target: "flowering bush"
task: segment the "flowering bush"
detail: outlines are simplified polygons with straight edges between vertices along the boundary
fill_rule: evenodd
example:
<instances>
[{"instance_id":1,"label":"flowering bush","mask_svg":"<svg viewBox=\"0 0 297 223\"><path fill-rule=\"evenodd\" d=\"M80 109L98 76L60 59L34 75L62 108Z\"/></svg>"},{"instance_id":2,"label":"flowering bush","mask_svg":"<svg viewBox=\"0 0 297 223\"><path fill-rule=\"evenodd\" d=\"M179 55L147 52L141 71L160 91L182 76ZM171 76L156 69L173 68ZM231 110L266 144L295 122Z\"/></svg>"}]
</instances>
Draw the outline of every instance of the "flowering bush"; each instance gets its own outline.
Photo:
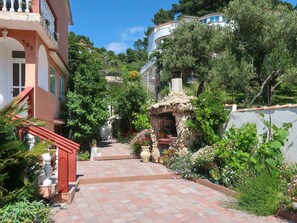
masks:
<instances>
[{"instance_id":1,"label":"flowering bush","mask_svg":"<svg viewBox=\"0 0 297 223\"><path fill-rule=\"evenodd\" d=\"M184 156L175 156L171 162L169 166L170 169L174 171L175 174L180 176L184 178L198 177L201 175L197 175L193 170L193 166L190 160L192 155L191 152L189 152Z\"/></svg>"},{"instance_id":2,"label":"flowering bush","mask_svg":"<svg viewBox=\"0 0 297 223\"><path fill-rule=\"evenodd\" d=\"M232 188L233 188L234 182L235 184L236 176L235 171L234 171L228 166L226 166L220 169L222 170L220 171L221 175L221 183L226 186Z\"/></svg>"},{"instance_id":3,"label":"flowering bush","mask_svg":"<svg viewBox=\"0 0 297 223\"><path fill-rule=\"evenodd\" d=\"M132 148L134 154L140 154L141 150L141 146L150 146L151 144L151 138L150 131L147 129L140 132L131 140L130 144Z\"/></svg>"},{"instance_id":4,"label":"flowering bush","mask_svg":"<svg viewBox=\"0 0 297 223\"><path fill-rule=\"evenodd\" d=\"M200 169L204 170L208 170L214 165L215 153L215 149L217 149L213 146L206 146L196 151L198 152L193 153L190 159L191 162L193 166L195 166L198 170Z\"/></svg>"},{"instance_id":5,"label":"flowering bush","mask_svg":"<svg viewBox=\"0 0 297 223\"><path fill-rule=\"evenodd\" d=\"M296 198L297 194L297 175L293 177L291 181L288 185L288 195L292 197L293 199L293 197Z\"/></svg>"}]
</instances>

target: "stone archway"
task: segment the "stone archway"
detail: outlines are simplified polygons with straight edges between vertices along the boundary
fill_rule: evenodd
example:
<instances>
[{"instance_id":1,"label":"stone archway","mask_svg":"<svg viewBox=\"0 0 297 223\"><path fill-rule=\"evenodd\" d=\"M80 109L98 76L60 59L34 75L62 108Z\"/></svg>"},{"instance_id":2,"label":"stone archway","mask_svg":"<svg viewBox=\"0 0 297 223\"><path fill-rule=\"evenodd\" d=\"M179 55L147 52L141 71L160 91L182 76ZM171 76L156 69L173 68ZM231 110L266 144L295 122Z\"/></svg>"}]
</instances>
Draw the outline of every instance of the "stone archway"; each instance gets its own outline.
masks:
<instances>
[{"instance_id":1,"label":"stone archway","mask_svg":"<svg viewBox=\"0 0 297 223\"><path fill-rule=\"evenodd\" d=\"M48 63L48 59L45 47L42 44L39 48L38 53L38 86L45 90L47 92L48 92L49 84L49 75L48 77L49 70L48 72L49 67Z\"/></svg>"}]
</instances>

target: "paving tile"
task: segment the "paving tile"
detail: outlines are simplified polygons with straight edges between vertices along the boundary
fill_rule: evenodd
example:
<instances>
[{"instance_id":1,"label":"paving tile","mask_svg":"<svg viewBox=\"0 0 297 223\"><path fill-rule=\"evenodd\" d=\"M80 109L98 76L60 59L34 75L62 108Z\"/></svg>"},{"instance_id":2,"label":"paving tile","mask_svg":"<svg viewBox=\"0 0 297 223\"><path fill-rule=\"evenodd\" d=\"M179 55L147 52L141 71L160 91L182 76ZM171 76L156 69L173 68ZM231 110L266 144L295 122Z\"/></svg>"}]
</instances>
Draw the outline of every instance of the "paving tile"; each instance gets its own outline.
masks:
<instances>
[{"instance_id":1,"label":"paving tile","mask_svg":"<svg viewBox=\"0 0 297 223\"><path fill-rule=\"evenodd\" d=\"M120 223L124 222L131 223L135 222L170 223L181 222L192 223L207 223L211 222L222 223L268 223L285 222L272 216L266 217L257 217L244 213L226 208L226 202L229 198L225 195L219 192L202 185L189 181L178 179L164 179L158 180L152 176L171 173L164 166L152 163L143 163L136 159L121 160L95 161L78 162L78 173L84 172L83 179L102 178L113 178L122 182L111 182L80 185L80 190L75 196L73 203L68 205L54 216L55 223L74 222L98 222L102 223L109 222ZM130 155L131 151L128 145L117 143L113 141L100 144L103 156ZM139 180L137 181L127 181L131 179ZM149 179L142 181L146 176Z\"/></svg>"}]
</instances>

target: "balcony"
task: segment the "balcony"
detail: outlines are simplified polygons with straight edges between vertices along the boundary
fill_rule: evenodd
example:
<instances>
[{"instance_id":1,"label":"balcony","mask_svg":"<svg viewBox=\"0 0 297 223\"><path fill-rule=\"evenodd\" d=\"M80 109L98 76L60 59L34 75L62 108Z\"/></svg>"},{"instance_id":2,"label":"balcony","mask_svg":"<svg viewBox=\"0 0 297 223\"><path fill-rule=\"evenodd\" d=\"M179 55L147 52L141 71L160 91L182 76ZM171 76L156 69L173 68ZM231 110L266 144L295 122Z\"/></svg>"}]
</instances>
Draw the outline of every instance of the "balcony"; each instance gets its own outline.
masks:
<instances>
[{"instance_id":1,"label":"balcony","mask_svg":"<svg viewBox=\"0 0 297 223\"><path fill-rule=\"evenodd\" d=\"M55 18L46 0L33 0L35 1L27 0L0 0L0 27L2 28L18 30L27 30L36 31L45 42L50 49L57 49L58 45L57 41L58 35L56 32L55 22Z\"/></svg>"}]
</instances>

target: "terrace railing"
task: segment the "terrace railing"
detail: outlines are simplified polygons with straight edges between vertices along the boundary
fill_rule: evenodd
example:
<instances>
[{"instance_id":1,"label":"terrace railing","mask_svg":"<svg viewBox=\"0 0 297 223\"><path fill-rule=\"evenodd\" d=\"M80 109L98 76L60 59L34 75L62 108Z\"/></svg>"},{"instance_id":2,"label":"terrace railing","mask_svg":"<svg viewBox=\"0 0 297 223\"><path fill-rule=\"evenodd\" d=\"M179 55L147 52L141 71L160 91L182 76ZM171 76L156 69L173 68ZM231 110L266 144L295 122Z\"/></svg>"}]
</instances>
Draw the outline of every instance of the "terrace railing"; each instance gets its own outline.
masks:
<instances>
[{"instance_id":1,"label":"terrace railing","mask_svg":"<svg viewBox=\"0 0 297 223\"><path fill-rule=\"evenodd\" d=\"M29 13L32 9L32 4L30 0L0 0L0 11L20 12L24 12Z\"/></svg>"}]
</instances>

